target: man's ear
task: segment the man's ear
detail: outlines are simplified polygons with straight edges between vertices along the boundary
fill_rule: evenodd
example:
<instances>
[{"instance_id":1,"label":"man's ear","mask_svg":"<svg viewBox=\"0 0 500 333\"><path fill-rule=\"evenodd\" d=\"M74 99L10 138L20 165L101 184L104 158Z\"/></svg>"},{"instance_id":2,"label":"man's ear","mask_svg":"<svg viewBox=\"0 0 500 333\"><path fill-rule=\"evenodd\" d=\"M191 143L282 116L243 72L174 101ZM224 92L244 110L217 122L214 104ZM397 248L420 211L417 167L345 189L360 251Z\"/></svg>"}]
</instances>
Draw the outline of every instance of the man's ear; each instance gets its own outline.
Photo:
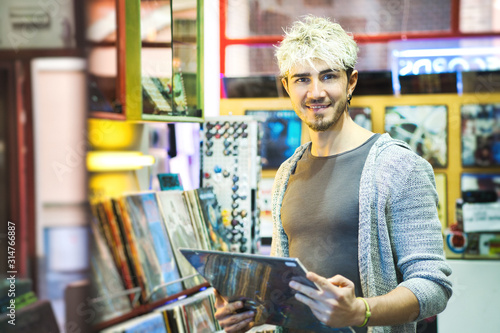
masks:
<instances>
[{"instance_id":1,"label":"man's ear","mask_svg":"<svg viewBox=\"0 0 500 333\"><path fill-rule=\"evenodd\" d=\"M288 87L288 82L286 78L281 78L281 81L284 88L288 94L289 95L290 95Z\"/></svg>"},{"instance_id":2,"label":"man's ear","mask_svg":"<svg viewBox=\"0 0 500 333\"><path fill-rule=\"evenodd\" d=\"M349 78L348 87L348 94L350 94L352 95L356 86L358 79L358 72L357 70L353 70Z\"/></svg>"}]
</instances>

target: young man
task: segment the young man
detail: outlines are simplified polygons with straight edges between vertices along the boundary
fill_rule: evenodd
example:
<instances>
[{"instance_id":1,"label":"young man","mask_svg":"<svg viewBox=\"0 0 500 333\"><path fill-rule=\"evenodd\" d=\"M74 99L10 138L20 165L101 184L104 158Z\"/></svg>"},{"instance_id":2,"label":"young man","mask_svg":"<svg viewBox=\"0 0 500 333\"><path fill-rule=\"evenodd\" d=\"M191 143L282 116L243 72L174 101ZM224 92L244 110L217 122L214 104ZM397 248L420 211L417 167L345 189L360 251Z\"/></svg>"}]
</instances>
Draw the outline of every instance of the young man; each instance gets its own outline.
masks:
<instances>
[{"instance_id":1,"label":"young man","mask_svg":"<svg viewBox=\"0 0 500 333\"><path fill-rule=\"evenodd\" d=\"M437 214L437 196L432 168L426 161L417 155L403 142L394 140L387 134L375 134L355 124L348 114L348 106L359 75L354 69L358 48L353 39L340 26L326 19L309 16L295 23L278 48L277 53L283 84L289 95L295 111L309 129L311 141L298 148L292 157L283 163L277 172L273 188L272 204L274 228L271 255L298 257L310 271L308 278L320 286L320 291L292 282L290 286L298 291L296 298L306 304L320 321L333 328L350 327L356 332L416 332L416 322L443 311L452 292L449 277L451 270L444 260L441 227ZM252 327L253 313L232 314L242 306L237 302L225 305L219 298L216 317L227 332L243 332Z\"/></svg>"}]
</instances>

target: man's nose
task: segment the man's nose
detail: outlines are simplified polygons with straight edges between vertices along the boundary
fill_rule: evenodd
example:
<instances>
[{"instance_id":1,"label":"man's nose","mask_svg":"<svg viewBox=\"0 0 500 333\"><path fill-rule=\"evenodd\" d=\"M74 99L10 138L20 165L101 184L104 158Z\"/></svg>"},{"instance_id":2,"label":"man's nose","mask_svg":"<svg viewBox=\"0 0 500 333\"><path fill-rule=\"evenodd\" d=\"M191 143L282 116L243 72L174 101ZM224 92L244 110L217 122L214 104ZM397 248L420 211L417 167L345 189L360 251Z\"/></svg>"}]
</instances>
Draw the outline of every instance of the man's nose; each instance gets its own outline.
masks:
<instances>
[{"instance_id":1,"label":"man's nose","mask_svg":"<svg viewBox=\"0 0 500 333\"><path fill-rule=\"evenodd\" d=\"M323 84L320 80L312 80L308 91L307 97L313 99L323 98L326 97L326 93L325 88Z\"/></svg>"}]
</instances>

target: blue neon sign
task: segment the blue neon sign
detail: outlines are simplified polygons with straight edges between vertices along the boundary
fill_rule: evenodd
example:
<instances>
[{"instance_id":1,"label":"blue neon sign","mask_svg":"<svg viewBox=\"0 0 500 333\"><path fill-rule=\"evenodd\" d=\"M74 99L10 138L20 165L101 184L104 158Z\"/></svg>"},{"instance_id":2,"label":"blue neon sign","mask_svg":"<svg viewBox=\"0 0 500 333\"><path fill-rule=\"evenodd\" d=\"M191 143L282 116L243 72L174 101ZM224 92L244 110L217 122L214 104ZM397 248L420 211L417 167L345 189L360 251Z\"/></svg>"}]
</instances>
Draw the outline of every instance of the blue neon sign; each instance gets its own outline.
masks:
<instances>
[{"instance_id":1,"label":"blue neon sign","mask_svg":"<svg viewBox=\"0 0 500 333\"><path fill-rule=\"evenodd\" d=\"M499 44L496 39L467 40L463 39L456 40L445 40L392 42L390 54L390 64L393 80L393 89L397 95L400 91L399 76L427 74L450 73L457 72L457 89L460 94L462 90L461 72L472 71L496 71L500 70L500 48L494 44Z\"/></svg>"},{"instance_id":2,"label":"blue neon sign","mask_svg":"<svg viewBox=\"0 0 500 333\"><path fill-rule=\"evenodd\" d=\"M468 49L462 48L438 49L422 49L398 51L394 50L392 53L394 60L393 62L396 66L396 71L400 76L409 75L427 74L453 72L468 71L500 70L500 48L486 48L472 48Z\"/></svg>"}]
</instances>

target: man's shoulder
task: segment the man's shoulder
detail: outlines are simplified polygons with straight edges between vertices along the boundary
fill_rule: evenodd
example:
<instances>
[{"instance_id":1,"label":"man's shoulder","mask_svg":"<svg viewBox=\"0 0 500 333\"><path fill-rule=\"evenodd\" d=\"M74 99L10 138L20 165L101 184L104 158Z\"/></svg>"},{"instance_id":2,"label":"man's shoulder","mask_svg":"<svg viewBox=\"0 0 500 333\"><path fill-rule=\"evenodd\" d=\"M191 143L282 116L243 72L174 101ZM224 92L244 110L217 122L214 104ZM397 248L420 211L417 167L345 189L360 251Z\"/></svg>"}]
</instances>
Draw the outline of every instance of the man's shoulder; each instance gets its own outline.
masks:
<instances>
[{"instance_id":1,"label":"man's shoulder","mask_svg":"<svg viewBox=\"0 0 500 333\"><path fill-rule=\"evenodd\" d=\"M392 138L388 133L383 133L377 140L374 144L372 148L377 158L388 158L395 157L395 158L403 156L408 157L412 156L417 158L419 157L411 148L408 143L404 142L404 141Z\"/></svg>"},{"instance_id":2,"label":"man's shoulder","mask_svg":"<svg viewBox=\"0 0 500 333\"><path fill-rule=\"evenodd\" d=\"M374 144L374 146L378 148L381 151L392 148L393 149L406 149L411 150L410 146L404 141L397 139L392 138L388 133L382 133Z\"/></svg>"},{"instance_id":3,"label":"man's shoulder","mask_svg":"<svg viewBox=\"0 0 500 333\"><path fill-rule=\"evenodd\" d=\"M411 148L406 142L392 138L387 134L382 134L372 148L372 157L368 163L370 165L375 169L386 168L390 168L396 170L408 169L410 170L415 168L421 170L433 169L432 168L429 163L415 152Z\"/></svg>"}]
</instances>

